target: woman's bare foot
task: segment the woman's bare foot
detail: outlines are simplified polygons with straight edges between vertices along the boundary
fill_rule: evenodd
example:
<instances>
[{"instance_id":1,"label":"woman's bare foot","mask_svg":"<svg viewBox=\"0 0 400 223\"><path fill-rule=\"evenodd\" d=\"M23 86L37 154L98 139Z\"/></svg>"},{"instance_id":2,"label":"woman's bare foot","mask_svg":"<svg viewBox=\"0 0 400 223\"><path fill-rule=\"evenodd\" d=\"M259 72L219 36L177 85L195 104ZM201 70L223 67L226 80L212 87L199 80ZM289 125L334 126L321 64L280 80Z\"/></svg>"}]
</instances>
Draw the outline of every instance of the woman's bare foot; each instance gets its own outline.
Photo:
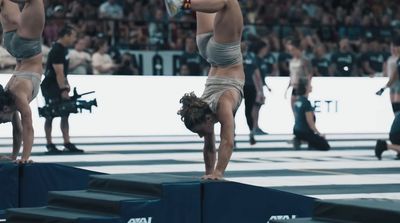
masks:
<instances>
[{"instance_id":1,"label":"woman's bare foot","mask_svg":"<svg viewBox=\"0 0 400 223\"><path fill-rule=\"evenodd\" d=\"M33 161L29 159L19 159L15 160L15 163L20 164L28 164L33 163Z\"/></svg>"},{"instance_id":2,"label":"woman's bare foot","mask_svg":"<svg viewBox=\"0 0 400 223\"><path fill-rule=\"evenodd\" d=\"M211 174L207 174L201 177L201 179L208 180L224 180L223 175L220 173L214 172Z\"/></svg>"}]
</instances>

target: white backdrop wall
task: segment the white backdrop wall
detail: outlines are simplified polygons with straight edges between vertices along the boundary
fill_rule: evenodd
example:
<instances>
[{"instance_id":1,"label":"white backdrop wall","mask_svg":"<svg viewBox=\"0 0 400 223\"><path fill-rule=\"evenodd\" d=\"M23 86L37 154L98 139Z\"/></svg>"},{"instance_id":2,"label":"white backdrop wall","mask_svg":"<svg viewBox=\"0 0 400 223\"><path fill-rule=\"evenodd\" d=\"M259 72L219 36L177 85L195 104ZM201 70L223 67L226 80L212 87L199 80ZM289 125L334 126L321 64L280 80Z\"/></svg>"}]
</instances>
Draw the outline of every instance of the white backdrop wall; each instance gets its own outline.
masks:
<instances>
[{"instance_id":1,"label":"white backdrop wall","mask_svg":"<svg viewBox=\"0 0 400 223\"><path fill-rule=\"evenodd\" d=\"M71 114L70 119L70 130L71 136L113 136L136 135L185 135L193 133L186 130L177 113L180 106L179 100L184 93L194 91L199 97L203 90L206 77L176 77L130 76L79 76L69 75L71 87L77 87L79 93L95 90L94 94L82 97L82 99L89 100L96 97L98 102L98 107L93 109L93 113ZM389 92L387 91L380 97L375 95L376 91L385 84L387 78L321 78L315 77L312 82L313 90L309 98L316 107L317 127L324 133L388 133L393 117L389 100ZM284 93L288 83L288 78L280 77L271 77L266 79L272 89L272 93L266 92L267 100L260 113L260 127L270 133L291 134L293 125L293 117L290 107L290 92L285 100ZM40 137L44 136L44 119L39 117L37 107L43 105L44 101L40 94L31 104L35 134ZM249 134L244 114L244 102L236 114L237 134ZM11 123L0 125L0 137L11 137ZM53 124L53 136L62 136L59 127L59 118L56 118ZM0 75L0 83L5 85L11 75Z\"/></svg>"}]
</instances>

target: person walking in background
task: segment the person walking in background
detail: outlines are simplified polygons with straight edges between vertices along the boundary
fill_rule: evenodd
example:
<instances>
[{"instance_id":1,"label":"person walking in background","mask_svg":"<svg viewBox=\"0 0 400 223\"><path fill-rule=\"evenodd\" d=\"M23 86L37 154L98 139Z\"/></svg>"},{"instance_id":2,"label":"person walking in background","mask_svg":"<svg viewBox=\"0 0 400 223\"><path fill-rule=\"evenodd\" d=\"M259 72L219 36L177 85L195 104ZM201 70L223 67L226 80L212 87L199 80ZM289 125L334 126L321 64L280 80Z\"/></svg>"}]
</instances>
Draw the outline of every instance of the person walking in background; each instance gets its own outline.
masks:
<instances>
[{"instance_id":1,"label":"person walking in background","mask_svg":"<svg viewBox=\"0 0 400 223\"><path fill-rule=\"evenodd\" d=\"M259 134L267 134L261 130L258 125L259 107L265 103L265 98L263 90L263 84L258 63L257 56L253 52L249 51L248 43L242 42L241 49L242 47L243 60L243 64L245 76L245 82L243 90L244 91L245 113L247 124L249 128L250 132L249 139L250 137L250 144L254 145L256 142L254 135Z\"/></svg>"}]
</instances>

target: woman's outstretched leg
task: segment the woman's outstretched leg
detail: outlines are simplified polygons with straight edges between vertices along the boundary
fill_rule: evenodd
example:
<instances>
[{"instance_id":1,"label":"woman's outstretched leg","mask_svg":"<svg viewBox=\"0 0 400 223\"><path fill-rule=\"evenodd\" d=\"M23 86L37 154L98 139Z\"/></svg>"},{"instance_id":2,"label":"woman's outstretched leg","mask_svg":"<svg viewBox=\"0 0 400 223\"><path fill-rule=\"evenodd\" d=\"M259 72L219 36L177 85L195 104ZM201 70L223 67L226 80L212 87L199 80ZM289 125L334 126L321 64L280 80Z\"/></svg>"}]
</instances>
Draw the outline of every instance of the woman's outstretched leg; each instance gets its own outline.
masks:
<instances>
[{"instance_id":1,"label":"woman's outstretched leg","mask_svg":"<svg viewBox=\"0 0 400 223\"><path fill-rule=\"evenodd\" d=\"M23 37L30 38L37 38L41 37L43 30L45 22L45 16L44 5L43 0L26 0L24 8L22 10L20 17L20 21L18 29L18 34Z\"/></svg>"}]
</instances>

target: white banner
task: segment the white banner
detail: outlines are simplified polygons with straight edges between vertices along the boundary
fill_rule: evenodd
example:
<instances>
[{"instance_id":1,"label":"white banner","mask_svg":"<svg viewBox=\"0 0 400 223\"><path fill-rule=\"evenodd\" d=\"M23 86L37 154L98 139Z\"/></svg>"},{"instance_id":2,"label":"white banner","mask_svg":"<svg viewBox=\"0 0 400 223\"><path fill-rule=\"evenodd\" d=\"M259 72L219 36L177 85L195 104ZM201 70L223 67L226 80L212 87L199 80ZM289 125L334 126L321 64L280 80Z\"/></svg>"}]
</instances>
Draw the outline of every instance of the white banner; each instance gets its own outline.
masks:
<instances>
[{"instance_id":1,"label":"white banner","mask_svg":"<svg viewBox=\"0 0 400 223\"><path fill-rule=\"evenodd\" d=\"M78 93L84 93L90 91L97 91L93 94L85 96L81 99L89 100L97 97L98 107L94 108L92 113L85 111L81 114L71 114L70 119L70 136L114 136L137 135L182 135L193 134L184 127L177 113L180 106L179 101L183 94L194 91L199 97L203 91L206 77L172 77L136 76L80 76L69 75L71 87L77 87ZM317 128L323 133L388 133L393 117L389 99L388 90L380 97L374 94L388 80L384 78L317 78L312 79L313 91L310 95L310 101L316 106ZM272 89L272 93L266 92L266 104L261 108L259 124L262 129L273 134L292 134L293 122L293 115L290 108L290 92L285 100L284 93L288 83L288 78L280 77L267 78L267 82ZM31 102L35 135L40 137L44 136L44 119L38 116L38 107L45 103L40 93L35 101ZM244 103L241 104L236 116L236 134L249 134L244 113ZM12 132L11 123L0 125L0 137L11 137ZM62 136L59 127L59 117L53 123L53 136ZM0 82L4 87L10 75L0 75Z\"/></svg>"}]
</instances>

